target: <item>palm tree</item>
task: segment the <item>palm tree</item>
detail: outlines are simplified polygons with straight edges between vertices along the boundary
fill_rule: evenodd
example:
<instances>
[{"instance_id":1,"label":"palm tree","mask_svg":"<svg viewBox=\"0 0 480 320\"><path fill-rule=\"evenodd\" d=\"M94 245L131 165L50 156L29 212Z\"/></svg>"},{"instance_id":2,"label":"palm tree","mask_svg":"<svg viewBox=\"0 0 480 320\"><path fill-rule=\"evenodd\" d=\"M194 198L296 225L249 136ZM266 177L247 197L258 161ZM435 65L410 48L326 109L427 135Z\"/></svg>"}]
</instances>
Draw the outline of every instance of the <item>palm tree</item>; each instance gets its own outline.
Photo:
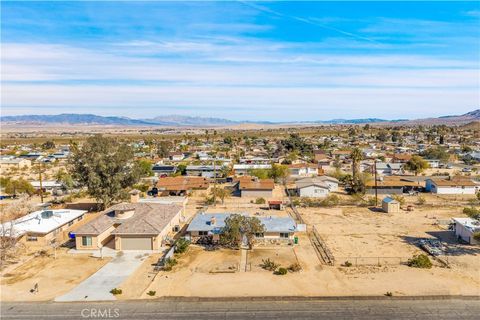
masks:
<instances>
[{"instance_id":1,"label":"palm tree","mask_svg":"<svg viewBox=\"0 0 480 320\"><path fill-rule=\"evenodd\" d=\"M352 151L350 156L352 161L352 178L356 180L359 170L360 161L363 160L363 155L362 151L358 148L354 148Z\"/></svg>"}]
</instances>

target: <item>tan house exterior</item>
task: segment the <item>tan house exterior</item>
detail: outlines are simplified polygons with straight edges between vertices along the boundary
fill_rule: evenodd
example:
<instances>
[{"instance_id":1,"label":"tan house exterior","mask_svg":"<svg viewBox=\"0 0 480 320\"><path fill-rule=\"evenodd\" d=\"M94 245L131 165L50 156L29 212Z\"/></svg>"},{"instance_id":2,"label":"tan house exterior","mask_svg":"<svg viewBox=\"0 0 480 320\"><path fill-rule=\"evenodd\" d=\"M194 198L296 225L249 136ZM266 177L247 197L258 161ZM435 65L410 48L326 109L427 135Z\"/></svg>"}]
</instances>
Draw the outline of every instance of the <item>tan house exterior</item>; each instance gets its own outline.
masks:
<instances>
[{"instance_id":1,"label":"tan house exterior","mask_svg":"<svg viewBox=\"0 0 480 320\"><path fill-rule=\"evenodd\" d=\"M68 239L68 235L71 230L75 228L75 224L82 220L86 212L83 210L66 210L61 209L57 210L46 210L36 211L16 220L0 225L0 234L3 236L12 236L18 238L17 241L31 247L42 247L50 245L53 241L62 242Z\"/></svg>"},{"instance_id":2,"label":"tan house exterior","mask_svg":"<svg viewBox=\"0 0 480 320\"><path fill-rule=\"evenodd\" d=\"M169 237L180 230L180 225L184 219L182 206L173 204L165 204L146 202L139 202L137 203L122 203L111 207L106 210L96 219L81 227L75 231L76 247L79 250L92 250L107 246L117 250L160 250L163 245L168 241Z\"/></svg>"}]
</instances>

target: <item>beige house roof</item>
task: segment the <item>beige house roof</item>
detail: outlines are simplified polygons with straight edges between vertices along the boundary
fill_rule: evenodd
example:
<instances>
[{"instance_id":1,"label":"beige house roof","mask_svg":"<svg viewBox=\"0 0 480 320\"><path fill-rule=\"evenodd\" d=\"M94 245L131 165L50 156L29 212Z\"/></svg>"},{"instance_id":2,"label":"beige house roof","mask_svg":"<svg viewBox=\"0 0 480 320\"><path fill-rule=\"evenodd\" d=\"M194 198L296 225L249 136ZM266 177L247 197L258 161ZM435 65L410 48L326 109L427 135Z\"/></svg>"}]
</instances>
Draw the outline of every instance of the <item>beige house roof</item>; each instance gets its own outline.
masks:
<instances>
[{"instance_id":1,"label":"beige house roof","mask_svg":"<svg viewBox=\"0 0 480 320\"><path fill-rule=\"evenodd\" d=\"M122 203L113 206L104 211L102 215L76 230L75 234L80 234L97 235L102 233L114 225L120 225L111 234L159 234L172 219L176 215L182 210L182 207L174 204L144 203ZM127 218L119 218L116 213L127 211L134 211L132 215Z\"/></svg>"},{"instance_id":2,"label":"beige house roof","mask_svg":"<svg viewBox=\"0 0 480 320\"><path fill-rule=\"evenodd\" d=\"M273 190L275 186L274 181L273 179L258 179L254 177L245 176L237 178L238 182L239 180L239 189L242 190Z\"/></svg>"},{"instance_id":3,"label":"beige house roof","mask_svg":"<svg viewBox=\"0 0 480 320\"><path fill-rule=\"evenodd\" d=\"M170 177L160 178L157 183L158 190L174 191L178 191L200 189L206 189L209 187L209 183L208 179L202 177L186 176L179 176L175 177Z\"/></svg>"}]
</instances>

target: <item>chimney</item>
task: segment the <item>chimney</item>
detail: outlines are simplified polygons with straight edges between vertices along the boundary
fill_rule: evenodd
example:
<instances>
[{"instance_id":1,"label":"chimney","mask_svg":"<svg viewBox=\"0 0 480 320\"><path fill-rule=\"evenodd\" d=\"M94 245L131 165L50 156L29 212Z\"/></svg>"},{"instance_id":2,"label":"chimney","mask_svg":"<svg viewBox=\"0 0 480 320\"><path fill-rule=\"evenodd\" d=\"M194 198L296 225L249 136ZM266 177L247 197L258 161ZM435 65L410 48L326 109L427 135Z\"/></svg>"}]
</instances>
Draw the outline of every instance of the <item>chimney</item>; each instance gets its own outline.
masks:
<instances>
[{"instance_id":1,"label":"chimney","mask_svg":"<svg viewBox=\"0 0 480 320\"><path fill-rule=\"evenodd\" d=\"M136 190L132 190L130 193L130 203L138 203L138 202L140 198L140 191Z\"/></svg>"}]
</instances>

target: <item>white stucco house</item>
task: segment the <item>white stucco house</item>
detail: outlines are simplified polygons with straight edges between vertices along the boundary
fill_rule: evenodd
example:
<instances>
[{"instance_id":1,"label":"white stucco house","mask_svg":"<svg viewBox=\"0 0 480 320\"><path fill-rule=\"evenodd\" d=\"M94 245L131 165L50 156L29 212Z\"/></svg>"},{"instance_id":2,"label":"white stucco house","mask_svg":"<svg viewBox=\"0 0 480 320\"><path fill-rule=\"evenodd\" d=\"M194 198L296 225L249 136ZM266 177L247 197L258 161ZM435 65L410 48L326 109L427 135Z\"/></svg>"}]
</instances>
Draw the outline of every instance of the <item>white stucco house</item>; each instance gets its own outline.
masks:
<instances>
[{"instance_id":1,"label":"white stucco house","mask_svg":"<svg viewBox=\"0 0 480 320\"><path fill-rule=\"evenodd\" d=\"M425 188L427 192L439 194L463 195L474 195L478 191L479 187L476 183L469 179L438 179L430 178L426 180L426 186Z\"/></svg>"},{"instance_id":2,"label":"white stucco house","mask_svg":"<svg viewBox=\"0 0 480 320\"><path fill-rule=\"evenodd\" d=\"M326 197L332 191L338 190L338 180L334 178L326 176L320 176L318 177L310 178L306 178L298 180L295 183L297 195L301 197L310 197L317 198Z\"/></svg>"}]
</instances>

